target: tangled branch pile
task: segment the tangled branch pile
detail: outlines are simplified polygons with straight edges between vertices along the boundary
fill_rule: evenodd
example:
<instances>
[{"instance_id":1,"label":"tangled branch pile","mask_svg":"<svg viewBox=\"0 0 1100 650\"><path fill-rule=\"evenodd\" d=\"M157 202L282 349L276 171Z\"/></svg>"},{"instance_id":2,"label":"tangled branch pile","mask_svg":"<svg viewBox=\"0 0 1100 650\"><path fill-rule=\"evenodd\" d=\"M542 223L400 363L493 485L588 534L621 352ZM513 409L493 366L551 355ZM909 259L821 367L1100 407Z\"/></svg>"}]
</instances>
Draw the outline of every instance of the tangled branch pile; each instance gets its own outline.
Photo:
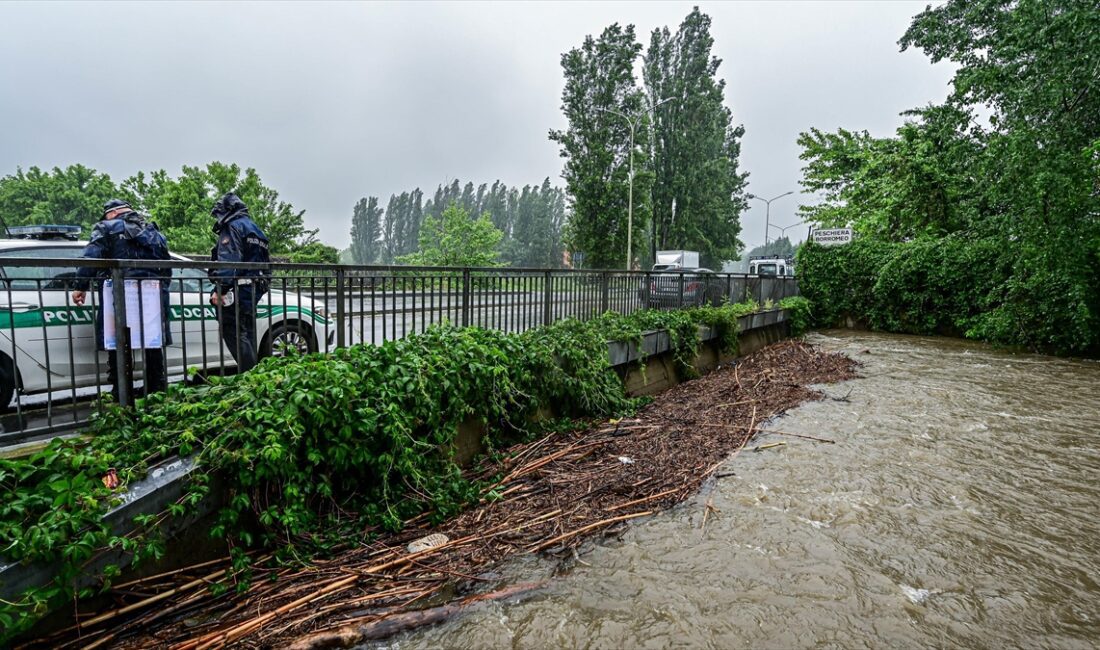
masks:
<instances>
[{"instance_id":1,"label":"tangled branch pile","mask_svg":"<svg viewBox=\"0 0 1100 650\"><path fill-rule=\"evenodd\" d=\"M705 377L670 389L631 418L609 423L604 418L582 429L552 433L530 443L516 444L467 474L469 483L481 485L480 504L436 526L423 513L408 520L402 530L373 538L359 534L345 549L304 569L299 565L272 568L268 557L255 560L256 575L272 574L275 580L256 580L240 594L213 594L206 586L229 570L228 560L114 588L120 603L139 615L120 624L112 611L95 625L85 624L80 644L109 642L129 647L170 647L189 650L237 643L250 647L332 647L386 635L436 616L417 610L466 590L484 588L486 567L512 555L534 552L567 552L587 537L687 499L771 417L806 400L821 397L809 384L852 378L855 363L841 355L823 354L800 342L788 341L765 349ZM444 533L450 542L412 554L404 546L428 533ZM76 644L71 631L43 642L54 647Z\"/></svg>"},{"instance_id":2,"label":"tangled branch pile","mask_svg":"<svg viewBox=\"0 0 1100 650\"><path fill-rule=\"evenodd\" d=\"M606 416L627 413L636 408L608 363L607 340L640 340L645 329L669 329L682 366L687 369L695 353L697 326L714 326L728 347L736 344L737 317L756 310L752 303L664 312L645 311L627 316L608 314L586 322L570 320L517 334L474 328L434 327L421 334L375 346L356 346L329 354L267 359L253 371L195 387L175 386L167 393L150 397L134 411L107 409L92 421L90 442L56 442L29 460L0 460L0 551L6 560L49 563L58 569L54 583L27 591L13 602L0 601L0 643L27 629L48 610L109 588L120 568L108 565L98 585L76 591L75 580L87 573L88 563L116 546L140 560L164 554L160 523L190 513L209 491L211 477L217 475L230 490L226 506L217 513L210 535L226 541L235 564L217 580L214 591L248 588L249 551L276 547L281 560L323 554L346 538L400 529L404 522L424 512L433 523L454 515L479 498L480 486L463 476L449 454L458 428L472 419L484 423L491 448L533 436L528 416L550 403L562 416ZM133 532L115 536L100 519L119 494L99 480L112 467L125 484L145 475L151 465L176 456L193 456L198 468L186 493L164 512L138 518Z\"/></svg>"}]
</instances>

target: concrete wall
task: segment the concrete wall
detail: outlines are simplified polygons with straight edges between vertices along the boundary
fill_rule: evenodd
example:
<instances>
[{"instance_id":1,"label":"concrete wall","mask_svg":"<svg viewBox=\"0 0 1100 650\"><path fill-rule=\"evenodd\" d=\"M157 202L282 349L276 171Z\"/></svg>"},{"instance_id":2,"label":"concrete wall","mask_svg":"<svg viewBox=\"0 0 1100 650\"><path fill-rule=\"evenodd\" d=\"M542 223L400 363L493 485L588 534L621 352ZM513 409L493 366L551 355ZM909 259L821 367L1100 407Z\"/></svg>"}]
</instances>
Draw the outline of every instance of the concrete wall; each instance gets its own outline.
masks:
<instances>
[{"instance_id":1,"label":"concrete wall","mask_svg":"<svg viewBox=\"0 0 1100 650\"><path fill-rule=\"evenodd\" d=\"M688 379L678 372L668 332L661 330L644 333L640 343L620 342L608 342L608 353L612 366L623 380L628 394L636 396L657 394ZM775 309L742 317L739 321L739 343L737 354L726 354L721 352L716 332L706 327L699 327L699 342L694 366L698 373L705 374L734 359L751 353L789 336L789 325L785 310ZM485 426L478 420L472 418L460 425L454 444L454 459L461 465L469 464L483 450L482 439L485 434ZM535 416L535 420L553 417L553 413L545 409Z\"/></svg>"},{"instance_id":2,"label":"concrete wall","mask_svg":"<svg viewBox=\"0 0 1100 650\"><path fill-rule=\"evenodd\" d=\"M734 354L723 353L720 349L717 333L700 327L700 337L694 367L699 374L705 374L738 357L749 354L765 346L789 336L789 324L784 310L773 310L743 317L738 325L740 329L738 351ZM667 333L663 333L666 343L662 350L645 358L640 362L634 360L614 365L623 380L628 394L637 396L657 394L690 378L680 375L671 347L667 342Z\"/></svg>"}]
</instances>

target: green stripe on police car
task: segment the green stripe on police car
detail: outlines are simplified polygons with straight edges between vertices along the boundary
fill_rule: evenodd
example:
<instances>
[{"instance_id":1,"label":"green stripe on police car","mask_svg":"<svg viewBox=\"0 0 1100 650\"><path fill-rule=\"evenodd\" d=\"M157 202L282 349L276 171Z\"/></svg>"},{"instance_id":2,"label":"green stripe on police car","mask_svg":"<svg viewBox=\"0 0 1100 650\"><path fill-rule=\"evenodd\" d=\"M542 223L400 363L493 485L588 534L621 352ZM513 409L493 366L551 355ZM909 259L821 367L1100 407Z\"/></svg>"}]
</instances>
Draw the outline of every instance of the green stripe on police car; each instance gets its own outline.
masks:
<instances>
[{"instance_id":1,"label":"green stripe on police car","mask_svg":"<svg viewBox=\"0 0 1100 650\"><path fill-rule=\"evenodd\" d=\"M50 307L26 310L12 310L0 307L0 329L15 328L66 327L73 325L94 325L95 319L94 308L72 306L74 307ZM169 321L180 321L217 320L217 310L214 306L191 305L171 305L169 309ZM299 313L319 324L324 324L326 320L308 309L294 306L270 306L262 305L257 307L256 314L258 320L272 318L287 314Z\"/></svg>"}]
</instances>

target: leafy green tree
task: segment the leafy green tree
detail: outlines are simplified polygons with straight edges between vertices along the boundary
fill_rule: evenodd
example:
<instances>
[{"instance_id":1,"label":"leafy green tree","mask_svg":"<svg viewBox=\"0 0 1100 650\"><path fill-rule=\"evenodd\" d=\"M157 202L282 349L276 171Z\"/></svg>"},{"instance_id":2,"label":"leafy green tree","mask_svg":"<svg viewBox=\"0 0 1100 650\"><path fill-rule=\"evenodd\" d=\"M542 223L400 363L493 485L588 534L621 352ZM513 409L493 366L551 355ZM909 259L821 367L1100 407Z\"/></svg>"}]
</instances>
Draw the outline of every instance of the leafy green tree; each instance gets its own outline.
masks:
<instances>
[{"instance_id":1,"label":"leafy green tree","mask_svg":"<svg viewBox=\"0 0 1100 650\"><path fill-rule=\"evenodd\" d=\"M377 261L380 252L381 220L384 213L378 205L378 197L371 196L358 201L354 209L351 232L351 250L352 258L355 264L371 264Z\"/></svg>"},{"instance_id":2,"label":"leafy green tree","mask_svg":"<svg viewBox=\"0 0 1100 650\"><path fill-rule=\"evenodd\" d=\"M294 263L313 264L336 264L340 262L340 251L334 247L330 246L318 241L314 241L296 248L289 254L289 261Z\"/></svg>"},{"instance_id":3,"label":"leafy green tree","mask_svg":"<svg viewBox=\"0 0 1100 650\"><path fill-rule=\"evenodd\" d=\"M499 266L498 257L503 233L493 225L487 212L475 219L471 219L469 213L455 202L444 211L440 217L430 215L424 219L420 232L418 251L401 257L398 261L403 264L427 266L455 266L478 267Z\"/></svg>"},{"instance_id":4,"label":"leafy green tree","mask_svg":"<svg viewBox=\"0 0 1100 650\"><path fill-rule=\"evenodd\" d=\"M649 134L644 95L635 84L634 65L642 47L637 41L633 24L625 28L613 23L597 38L588 35L580 47L571 50L562 56L565 85L562 96L562 108L569 125L567 129L550 131L549 138L560 145L561 156L567 160L563 174L573 210L564 235L572 249L584 253L585 265L589 267L619 268L623 267L627 244L631 128L625 116L636 120L633 156L635 175L633 182L633 255L636 260L645 259L645 235L650 215L650 190L653 175L649 172Z\"/></svg>"},{"instance_id":5,"label":"leafy green tree","mask_svg":"<svg viewBox=\"0 0 1100 650\"><path fill-rule=\"evenodd\" d=\"M980 228L982 219L989 216L989 208L981 199L986 188L972 180L984 152L981 136L972 132L973 120L969 114L951 107L930 107L907 113L912 118L897 130L895 137L873 138L866 131L854 132L842 129L830 134L814 128L800 135L798 142L803 148L801 158L805 161L803 187L823 198L818 204L800 207L802 219L828 227L854 226L861 234L897 241L923 236L939 236L971 228Z\"/></svg>"},{"instance_id":6,"label":"leafy green tree","mask_svg":"<svg viewBox=\"0 0 1100 650\"><path fill-rule=\"evenodd\" d=\"M695 7L673 35L667 28L654 30L646 56L643 76L653 115L653 133L652 250L683 249L700 251L706 264L719 265L722 261L736 258L740 248L740 215L746 207L745 187L747 174L739 170L740 140L744 133L743 127L733 125L732 114L724 104L725 81L716 77L721 60L712 55L713 39L710 33L711 19Z\"/></svg>"},{"instance_id":7,"label":"leafy green tree","mask_svg":"<svg viewBox=\"0 0 1100 650\"><path fill-rule=\"evenodd\" d=\"M304 225L304 211L297 211L288 203L279 200L278 192L264 184L254 168L242 169L239 165L213 162L204 167L184 166L178 178L171 178L164 169L147 174L139 173L122 182L122 190L137 208L147 213L160 226L174 251L201 253L208 251L214 244L210 211L217 199L227 192L235 192L249 208L251 217L270 239L272 255L287 254L295 248L315 241L317 230L307 230Z\"/></svg>"},{"instance_id":8,"label":"leafy green tree","mask_svg":"<svg viewBox=\"0 0 1100 650\"><path fill-rule=\"evenodd\" d=\"M36 167L32 167L27 170L17 169L16 173L0 178L0 219L8 226L52 224L79 225L83 227L85 236L90 232L91 228L101 217L103 202L120 195L119 189L108 175L76 163L63 169L55 167L47 173Z\"/></svg>"},{"instance_id":9,"label":"leafy green tree","mask_svg":"<svg viewBox=\"0 0 1100 650\"><path fill-rule=\"evenodd\" d=\"M951 0L919 14L901 40L901 48L919 47L935 61L950 60L958 67L946 104L922 109L890 139L849 132L802 134L805 188L825 194L822 204L802 208L804 217L824 225L852 225L874 240L906 243L880 262L884 290L870 322L917 331L943 319L920 317L920 309L955 304L959 315L950 324L970 336L1067 352L1100 352L1100 190L1096 167L1096 144L1100 136L1100 14L1094 2L1071 0ZM977 285L963 272L976 265L962 258L953 263L936 255L945 249L979 260L988 271ZM955 280L927 273L930 262L957 268ZM927 295L930 286L956 295ZM973 120L975 113L988 113L988 120ZM980 306L975 314L957 305ZM869 244L861 248L869 254L879 250Z\"/></svg>"}]
</instances>

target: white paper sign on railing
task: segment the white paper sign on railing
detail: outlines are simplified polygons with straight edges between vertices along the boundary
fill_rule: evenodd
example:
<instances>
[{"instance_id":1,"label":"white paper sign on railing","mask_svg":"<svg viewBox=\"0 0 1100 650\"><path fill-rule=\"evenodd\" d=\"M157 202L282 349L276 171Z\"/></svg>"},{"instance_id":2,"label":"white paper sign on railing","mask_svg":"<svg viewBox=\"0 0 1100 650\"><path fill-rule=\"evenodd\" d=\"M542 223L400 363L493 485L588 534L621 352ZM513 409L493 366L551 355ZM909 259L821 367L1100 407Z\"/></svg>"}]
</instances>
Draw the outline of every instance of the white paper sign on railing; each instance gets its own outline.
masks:
<instances>
[{"instance_id":1,"label":"white paper sign on railing","mask_svg":"<svg viewBox=\"0 0 1100 650\"><path fill-rule=\"evenodd\" d=\"M161 291L161 284L159 280L124 280L126 321L130 336L130 349L155 348L164 348L163 341ZM117 334L115 324L114 296L110 279L104 282L103 297L103 325L104 347L108 350L117 350Z\"/></svg>"}]
</instances>

